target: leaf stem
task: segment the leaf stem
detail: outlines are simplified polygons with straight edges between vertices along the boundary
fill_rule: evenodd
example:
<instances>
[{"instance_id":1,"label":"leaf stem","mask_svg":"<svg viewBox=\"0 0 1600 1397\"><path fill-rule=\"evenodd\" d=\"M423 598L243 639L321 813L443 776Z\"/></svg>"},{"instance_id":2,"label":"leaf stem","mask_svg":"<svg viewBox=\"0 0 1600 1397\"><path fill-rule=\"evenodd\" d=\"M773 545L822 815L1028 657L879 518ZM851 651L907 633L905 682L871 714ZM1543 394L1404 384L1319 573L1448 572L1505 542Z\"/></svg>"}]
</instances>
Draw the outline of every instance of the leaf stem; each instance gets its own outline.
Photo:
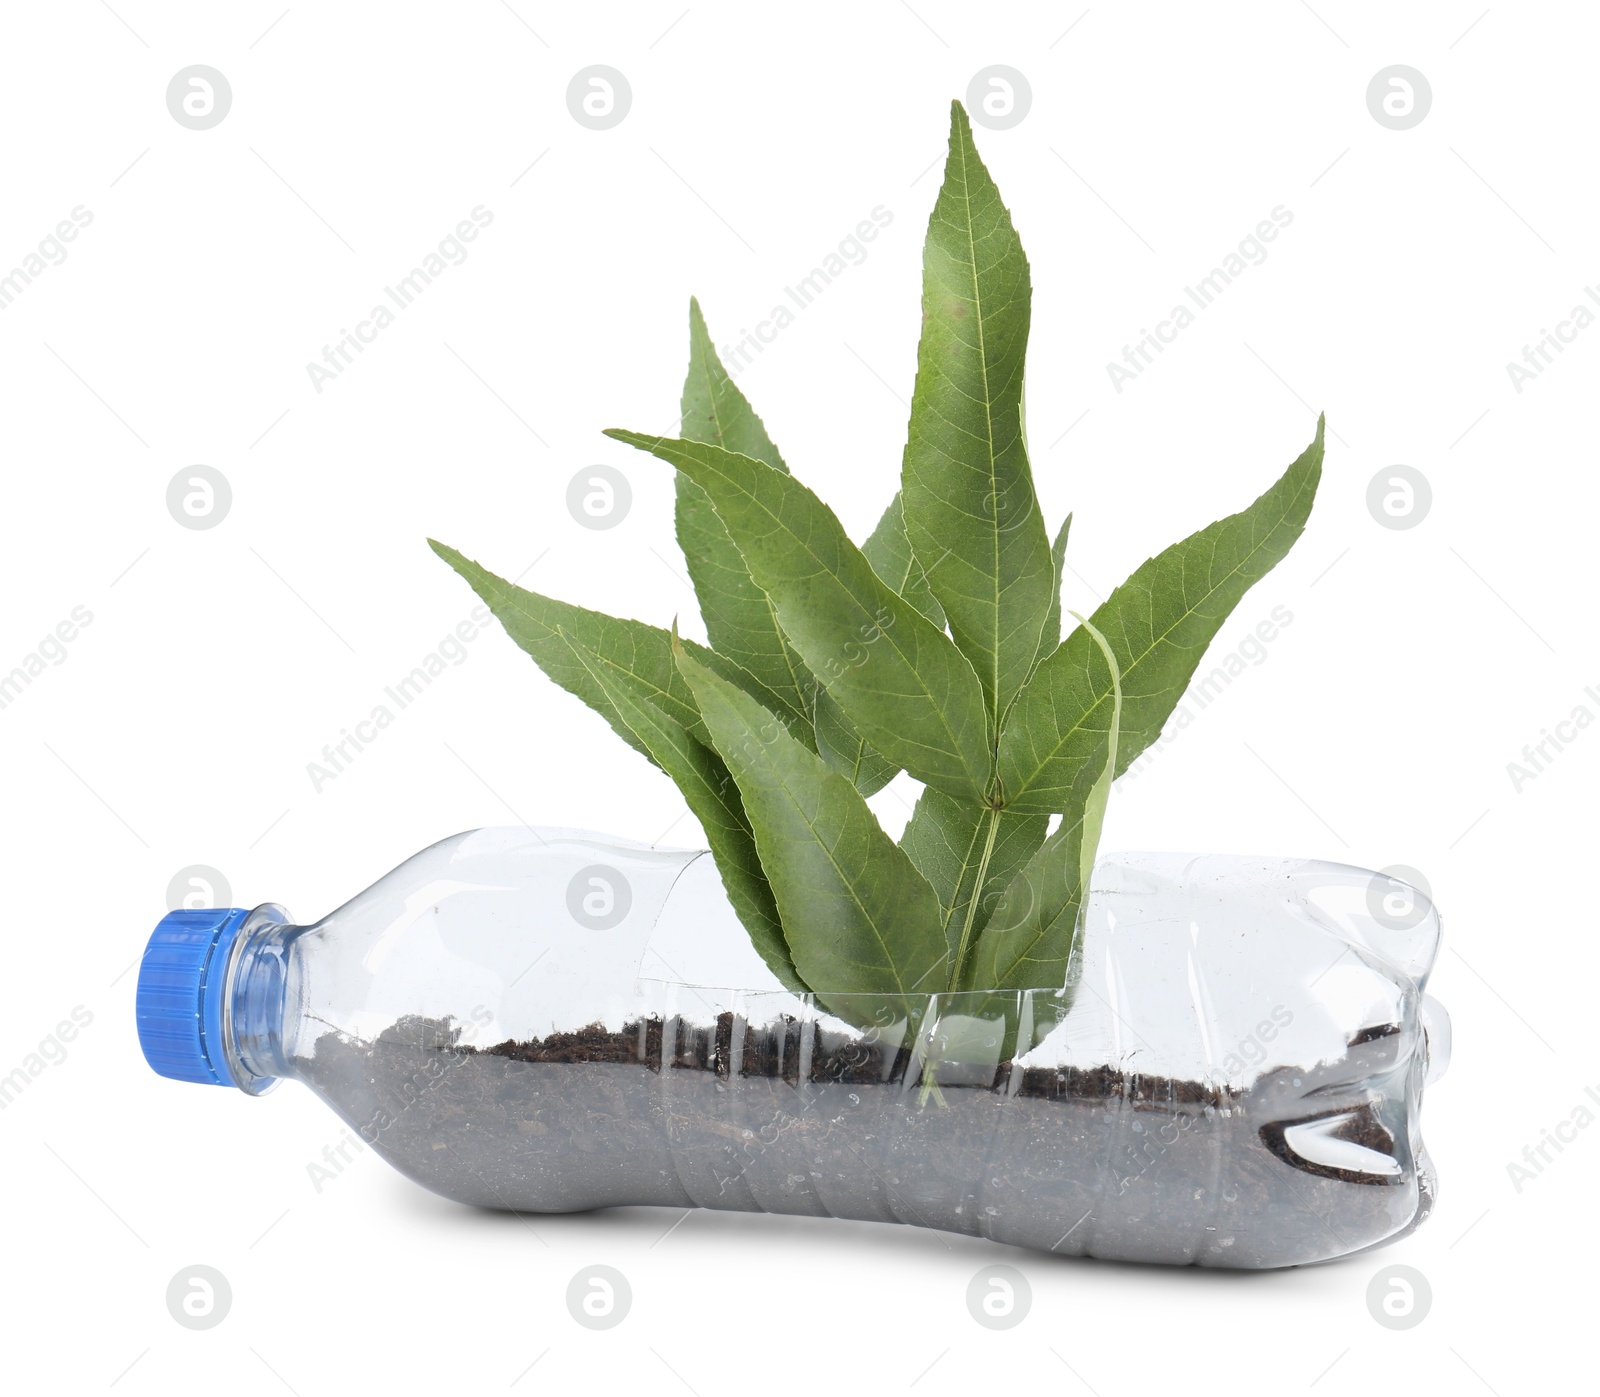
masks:
<instances>
[{"instance_id":1,"label":"leaf stem","mask_svg":"<svg viewBox=\"0 0 1600 1397\"><path fill-rule=\"evenodd\" d=\"M952 993L957 989L968 952L978 906L986 881L987 871L995 845L1001 810L991 806L988 811L988 825L984 848L968 904L960 940L950 970L947 990Z\"/></svg>"}]
</instances>

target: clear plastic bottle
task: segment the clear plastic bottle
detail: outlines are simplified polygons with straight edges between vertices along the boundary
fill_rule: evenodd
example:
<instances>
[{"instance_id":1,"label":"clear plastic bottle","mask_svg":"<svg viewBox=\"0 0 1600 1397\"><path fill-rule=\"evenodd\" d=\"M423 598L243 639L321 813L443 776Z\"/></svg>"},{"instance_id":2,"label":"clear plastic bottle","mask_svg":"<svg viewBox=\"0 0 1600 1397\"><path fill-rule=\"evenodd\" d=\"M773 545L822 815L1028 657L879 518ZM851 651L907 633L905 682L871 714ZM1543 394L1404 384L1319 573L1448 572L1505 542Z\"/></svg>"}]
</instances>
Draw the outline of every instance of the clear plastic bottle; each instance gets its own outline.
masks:
<instances>
[{"instance_id":1,"label":"clear plastic bottle","mask_svg":"<svg viewBox=\"0 0 1600 1397\"><path fill-rule=\"evenodd\" d=\"M515 828L471 831L430 846L318 923L298 927L280 907L172 912L154 931L140 971L137 1021L147 1061L162 1075L262 1092L284 1077L303 1081L399 1171L461 1202L536 1213L643 1204L836 1216L935 1227L1067 1255L1255 1269L1325 1260L1395 1240L1427 1216L1435 1187L1418 1126L1422 1089L1448 1061L1449 1018L1423 991L1440 939L1438 919L1424 895L1366 871L1304 860L1137 854L1107 857L1096 870L1081 949L1066 989L917 996L798 996L781 989L747 943L708 853L657 850L582 832Z\"/></svg>"}]
</instances>

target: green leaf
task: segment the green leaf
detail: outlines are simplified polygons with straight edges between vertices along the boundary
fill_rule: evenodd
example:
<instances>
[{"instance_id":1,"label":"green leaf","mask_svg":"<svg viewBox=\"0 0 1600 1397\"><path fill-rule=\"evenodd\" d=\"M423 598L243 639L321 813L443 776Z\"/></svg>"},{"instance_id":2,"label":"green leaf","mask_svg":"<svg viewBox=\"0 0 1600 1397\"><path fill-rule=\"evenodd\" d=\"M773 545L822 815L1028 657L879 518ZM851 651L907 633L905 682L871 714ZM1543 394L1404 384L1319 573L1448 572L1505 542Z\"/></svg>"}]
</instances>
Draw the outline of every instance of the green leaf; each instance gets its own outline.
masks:
<instances>
[{"instance_id":1,"label":"green leaf","mask_svg":"<svg viewBox=\"0 0 1600 1397\"><path fill-rule=\"evenodd\" d=\"M996 187L978 156L964 109L953 103L948 161L925 241L921 339L901 486L909 540L949 621L951 636L979 673L989 713L998 721L1034 666L1055 583L1050 543L1033 485L1022 422L1022 399L1031 292L1027 259Z\"/></svg>"},{"instance_id":2,"label":"green leaf","mask_svg":"<svg viewBox=\"0 0 1600 1397\"><path fill-rule=\"evenodd\" d=\"M710 496L756 580L774 602L783 632L852 722L879 753L920 780L961 798L982 804L990 783L989 733L980 686L972 667L946 636L878 576L831 512L803 483L758 461L711 446L611 429L607 435L649 451L692 477Z\"/></svg>"},{"instance_id":3,"label":"green leaf","mask_svg":"<svg viewBox=\"0 0 1600 1397\"><path fill-rule=\"evenodd\" d=\"M905 531L898 491L860 550L879 577L926 616L936 628L943 629L946 620L912 552ZM863 796L869 796L886 786L901 769L874 750L824 688L817 692L814 713L818 751L838 770L849 777Z\"/></svg>"},{"instance_id":4,"label":"green leaf","mask_svg":"<svg viewBox=\"0 0 1600 1397\"><path fill-rule=\"evenodd\" d=\"M1111 717L1106 739L1106 751L1099 773L1085 801L1080 851L1080 887L1089 888L1110 794L1116 771L1123 702L1122 678L1116 657L1105 637L1093 623L1073 613L1094 642L1110 672L1113 701Z\"/></svg>"},{"instance_id":5,"label":"green leaf","mask_svg":"<svg viewBox=\"0 0 1600 1397\"><path fill-rule=\"evenodd\" d=\"M872 568L889 587L910 602L940 630L945 626L944 614L912 552L905 530L900 497L898 491L860 550ZM817 691L814 714L818 750L835 769L848 776L861 794L868 797L885 787L901 769L872 748L825 688Z\"/></svg>"},{"instance_id":6,"label":"green leaf","mask_svg":"<svg viewBox=\"0 0 1600 1397\"><path fill-rule=\"evenodd\" d=\"M760 955L785 987L801 993L808 989L794 968L782 931L777 906L763 869L747 815L728 769L716 753L696 739L655 701L649 688L630 672L611 664L558 628L559 637L642 749L675 782L704 831L730 901Z\"/></svg>"},{"instance_id":7,"label":"green leaf","mask_svg":"<svg viewBox=\"0 0 1600 1397\"><path fill-rule=\"evenodd\" d=\"M897 492L862 548L863 554L879 577L895 591L909 601L941 631L945 628L946 618L912 550L905 528L901 494Z\"/></svg>"},{"instance_id":8,"label":"green leaf","mask_svg":"<svg viewBox=\"0 0 1600 1397\"><path fill-rule=\"evenodd\" d=\"M1283 558L1305 527L1321 474L1324 428L1321 418L1313 442L1276 483L1245 510L1214 523L1143 563L1091 617L1108 642L1120 667L1124 696L1116 772L1118 776L1156 738L1188 685L1209 643L1247 590ZM1079 627L1041 664L1009 714L999 742L998 773L1007 808L1038 812L1073 811L1072 793L1104 745L1113 703L1113 686L1087 629Z\"/></svg>"},{"instance_id":9,"label":"green leaf","mask_svg":"<svg viewBox=\"0 0 1600 1397\"><path fill-rule=\"evenodd\" d=\"M901 769L874 750L825 688L816 693L814 709L816 743L818 752L830 766L848 779L862 796L869 796L884 788Z\"/></svg>"},{"instance_id":10,"label":"green leaf","mask_svg":"<svg viewBox=\"0 0 1600 1397\"><path fill-rule=\"evenodd\" d=\"M984 927L995 900L1021 866L1038 850L1045 836L1047 816L997 812L957 801L932 788L924 788L901 839L901 846L935 891L940 905L940 920L953 971L960 957L963 933L970 938ZM975 909L970 906L980 875L984 878ZM995 840L990 846L988 837L990 822L995 824Z\"/></svg>"},{"instance_id":11,"label":"green leaf","mask_svg":"<svg viewBox=\"0 0 1600 1397\"><path fill-rule=\"evenodd\" d=\"M1062 576L1064 569L1064 558L1073 518L1070 512L1064 520L1052 544L1051 556L1054 581L1052 595L1044 624L1040 635L1035 667L1051 654L1060 642Z\"/></svg>"},{"instance_id":12,"label":"green leaf","mask_svg":"<svg viewBox=\"0 0 1600 1397\"><path fill-rule=\"evenodd\" d=\"M1008 884L986 926L976 940L961 979L962 988L984 990L1058 989L1065 985L1079 933L1079 915L1083 887L1082 856L1083 821L1069 816Z\"/></svg>"},{"instance_id":13,"label":"green leaf","mask_svg":"<svg viewBox=\"0 0 1600 1397\"><path fill-rule=\"evenodd\" d=\"M1076 617L1095 645L1095 659L1105 668L1112 692L1112 711L1095 766L1086 766L1079 775L1079 789L1094 775L1083 801L1068 800L1062 826L1037 850L1007 885L990 920L981 933L961 983L965 989L1004 990L1063 987L1082 928L1083 915L1117 763L1123 692L1120 670L1111 645L1092 622ZM1090 672L1091 684L1099 679L1098 669Z\"/></svg>"},{"instance_id":14,"label":"green leaf","mask_svg":"<svg viewBox=\"0 0 1600 1397\"><path fill-rule=\"evenodd\" d=\"M758 678L790 714L814 725L817 751L866 795L881 789L900 769L877 754L817 681L781 631L772 601L751 576L743 557L704 490L681 471L677 474L676 527L712 647ZM727 374L714 349L697 301L690 299L691 354L681 402L684 438L743 454L788 474L787 467L754 410Z\"/></svg>"},{"instance_id":15,"label":"green leaf","mask_svg":"<svg viewBox=\"0 0 1600 1397\"><path fill-rule=\"evenodd\" d=\"M676 528L712 648L733 660L759 681L791 715L809 723L816 682L781 632L771 600L752 578L742 556L704 491L682 472L677 477ZM690 299L690 360L681 400L683 434L686 439L713 444L763 462L787 473L785 464L751 405L727 374L714 349L697 301Z\"/></svg>"},{"instance_id":16,"label":"green leaf","mask_svg":"<svg viewBox=\"0 0 1600 1397\"><path fill-rule=\"evenodd\" d=\"M715 350L697 300L690 298L690 360L681 397L682 429L685 439L722 446L761 461L778 470L788 472L784 462L761 419L727 373Z\"/></svg>"},{"instance_id":17,"label":"green leaf","mask_svg":"<svg viewBox=\"0 0 1600 1397\"><path fill-rule=\"evenodd\" d=\"M878 576L940 629L945 625L944 614L929 587L907 539L898 491L860 550ZM849 777L863 796L870 796L888 784L901 769L872 748L824 688L816 695L815 716L818 751L838 770Z\"/></svg>"},{"instance_id":18,"label":"green leaf","mask_svg":"<svg viewBox=\"0 0 1600 1397\"><path fill-rule=\"evenodd\" d=\"M899 995L942 990L947 968L945 945L937 933L938 906L933 890L901 849L890 840L850 783L797 741L754 700L680 651L677 659L693 691L717 749L737 781L763 867L773 890L796 971L822 996L829 991Z\"/></svg>"},{"instance_id":19,"label":"green leaf","mask_svg":"<svg viewBox=\"0 0 1600 1397\"><path fill-rule=\"evenodd\" d=\"M516 587L446 545L430 540L432 549L461 575L485 602L513 640L534 659L553 681L585 702L609 722L622 738L654 760L559 634L561 630L613 666L633 676L665 714L700 740L709 742L691 691L673 661L671 631L634 620L612 617ZM775 697L731 660L685 641L691 654L793 724L800 741L810 739L810 727L793 719Z\"/></svg>"},{"instance_id":20,"label":"green leaf","mask_svg":"<svg viewBox=\"0 0 1600 1397\"><path fill-rule=\"evenodd\" d=\"M931 621L941 631L946 624L944 614L912 552L905 530L900 493L896 494L860 550L879 577ZM901 769L872 748L824 688L817 695L815 710L818 750L839 770L850 777L860 793L867 797L882 789Z\"/></svg>"}]
</instances>

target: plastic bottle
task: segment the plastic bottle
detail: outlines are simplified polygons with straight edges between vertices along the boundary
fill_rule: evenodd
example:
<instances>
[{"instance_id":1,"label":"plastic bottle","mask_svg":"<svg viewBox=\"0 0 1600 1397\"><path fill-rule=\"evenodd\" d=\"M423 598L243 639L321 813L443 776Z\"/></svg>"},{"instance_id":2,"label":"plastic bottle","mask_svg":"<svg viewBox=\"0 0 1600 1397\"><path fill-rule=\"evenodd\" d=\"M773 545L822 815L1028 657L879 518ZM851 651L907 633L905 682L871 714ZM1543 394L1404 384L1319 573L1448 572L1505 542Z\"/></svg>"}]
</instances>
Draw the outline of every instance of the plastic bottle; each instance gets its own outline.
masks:
<instances>
[{"instance_id":1,"label":"plastic bottle","mask_svg":"<svg viewBox=\"0 0 1600 1397\"><path fill-rule=\"evenodd\" d=\"M261 1093L285 1077L303 1081L402 1174L456 1201L532 1213L651 1204L900 1221L1063 1254L1256 1269L1324 1260L1395 1240L1427 1216L1435 1188L1418 1123L1423 1086L1445 1068L1449 1018L1423 991L1439 942L1439 919L1424 895L1373 873L1315 861L1148 854L1109 856L1098 867L1070 988L916 997L798 996L781 989L748 944L708 853L660 850L573 831L485 828L430 846L318 923L294 926L282 908L173 911L157 926L142 963L137 995L140 1044L157 1073Z\"/></svg>"}]
</instances>

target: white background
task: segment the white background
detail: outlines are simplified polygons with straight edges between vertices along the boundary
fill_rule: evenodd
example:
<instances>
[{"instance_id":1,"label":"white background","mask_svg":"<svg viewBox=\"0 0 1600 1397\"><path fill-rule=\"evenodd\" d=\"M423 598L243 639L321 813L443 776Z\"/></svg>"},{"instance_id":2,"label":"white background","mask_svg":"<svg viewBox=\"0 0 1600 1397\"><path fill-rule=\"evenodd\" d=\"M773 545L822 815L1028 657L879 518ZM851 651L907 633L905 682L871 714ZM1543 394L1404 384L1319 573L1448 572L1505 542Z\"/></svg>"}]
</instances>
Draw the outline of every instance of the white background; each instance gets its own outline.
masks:
<instances>
[{"instance_id":1,"label":"white background","mask_svg":"<svg viewBox=\"0 0 1600 1397\"><path fill-rule=\"evenodd\" d=\"M1599 1128L1586 1128L1519 1193L1506 1169L1600 1085L1592 1038L1594 728L1517 792L1506 766L1600 683L1592 616L1596 329L1517 393L1505 367L1599 282L1593 63L1600 23L1587 6L1450 4L1050 5L458 5L69 5L7 8L0 268L16 266L79 204L94 220L0 315L5 454L0 671L19 663L78 605L94 620L0 715L9 906L0 1073L22 1066L77 1005L94 1021L0 1113L8 1198L4 1365L35 1389L265 1392L599 1389L627 1380L706 1394L771 1386L940 1393L1041 1381L1053 1392L1552 1390L1590 1328ZM879 204L891 226L740 378L792 465L862 537L894 489L914 367L922 233L936 190L950 102L989 63L1026 74L1033 108L1013 130L977 132L1034 266L1029 429L1047 519L1075 510L1067 604L1086 611L1149 553L1252 499L1329 419L1326 477L1305 538L1223 629L1221 655L1281 603L1294 620L1253 666L1113 798L1106 846L1297 854L1424 869L1447 924L1434 990L1455 1015L1456 1059L1425 1110L1443 1198L1425 1228L1390 1251L1309 1270L1240 1276L1060 1261L910 1229L699 1213L633 1212L519 1221L447 1205L364 1156L318 1194L306 1174L340 1126L298 1085L261 1100L158 1080L137 1051L129 971L180 867L213 865L244 907L272 898L313 919L420 847L462 827L527 820L696 844L677 793L493 628L320 793L306 768L469 613L471 594L424 546L430 534L549 594L697 631L672 534L668 469L598 435L674 422L693 292L722 344L757 321ZM1280 204L1293 224L1140 379L1115 392L1105 366ZM479 204L494 221L413 307L319 394L305 368ZM621 1327L587 1333L566 1312L567 1280L593 1262L624 1271L635 1300ZM1421 1269L1434 1289L1427 1321L1395 1334L1368 1317L1366 1285L1391 1260ZM996 1261L1026 1273L1034 1309L1018 1328L990 1333L967 1316L968 1279ZM196 1261L220 1268L234 1289L227 1321L193 1334L167 1316L167 1281ZM594 462L626 472L634 507L616 529L585 531L566 512L567 481ZM594 62L626 74L634 106L613 130L585 130L567 112L568 79ZM221 125L192 132L167 113L168 79L194 62L226 74L234 103ZM181 529L165 508L169 480L199 462L226 475L234 503L218 528ZM1434 506L1416 529L1380 528L1365 505L1369 480L1399 462L1427 476ZM1389 131L1367 111L1368 80L1396 62L1427 75L1433 108L1413 130Z\"/></svg>"}]
</instances>

